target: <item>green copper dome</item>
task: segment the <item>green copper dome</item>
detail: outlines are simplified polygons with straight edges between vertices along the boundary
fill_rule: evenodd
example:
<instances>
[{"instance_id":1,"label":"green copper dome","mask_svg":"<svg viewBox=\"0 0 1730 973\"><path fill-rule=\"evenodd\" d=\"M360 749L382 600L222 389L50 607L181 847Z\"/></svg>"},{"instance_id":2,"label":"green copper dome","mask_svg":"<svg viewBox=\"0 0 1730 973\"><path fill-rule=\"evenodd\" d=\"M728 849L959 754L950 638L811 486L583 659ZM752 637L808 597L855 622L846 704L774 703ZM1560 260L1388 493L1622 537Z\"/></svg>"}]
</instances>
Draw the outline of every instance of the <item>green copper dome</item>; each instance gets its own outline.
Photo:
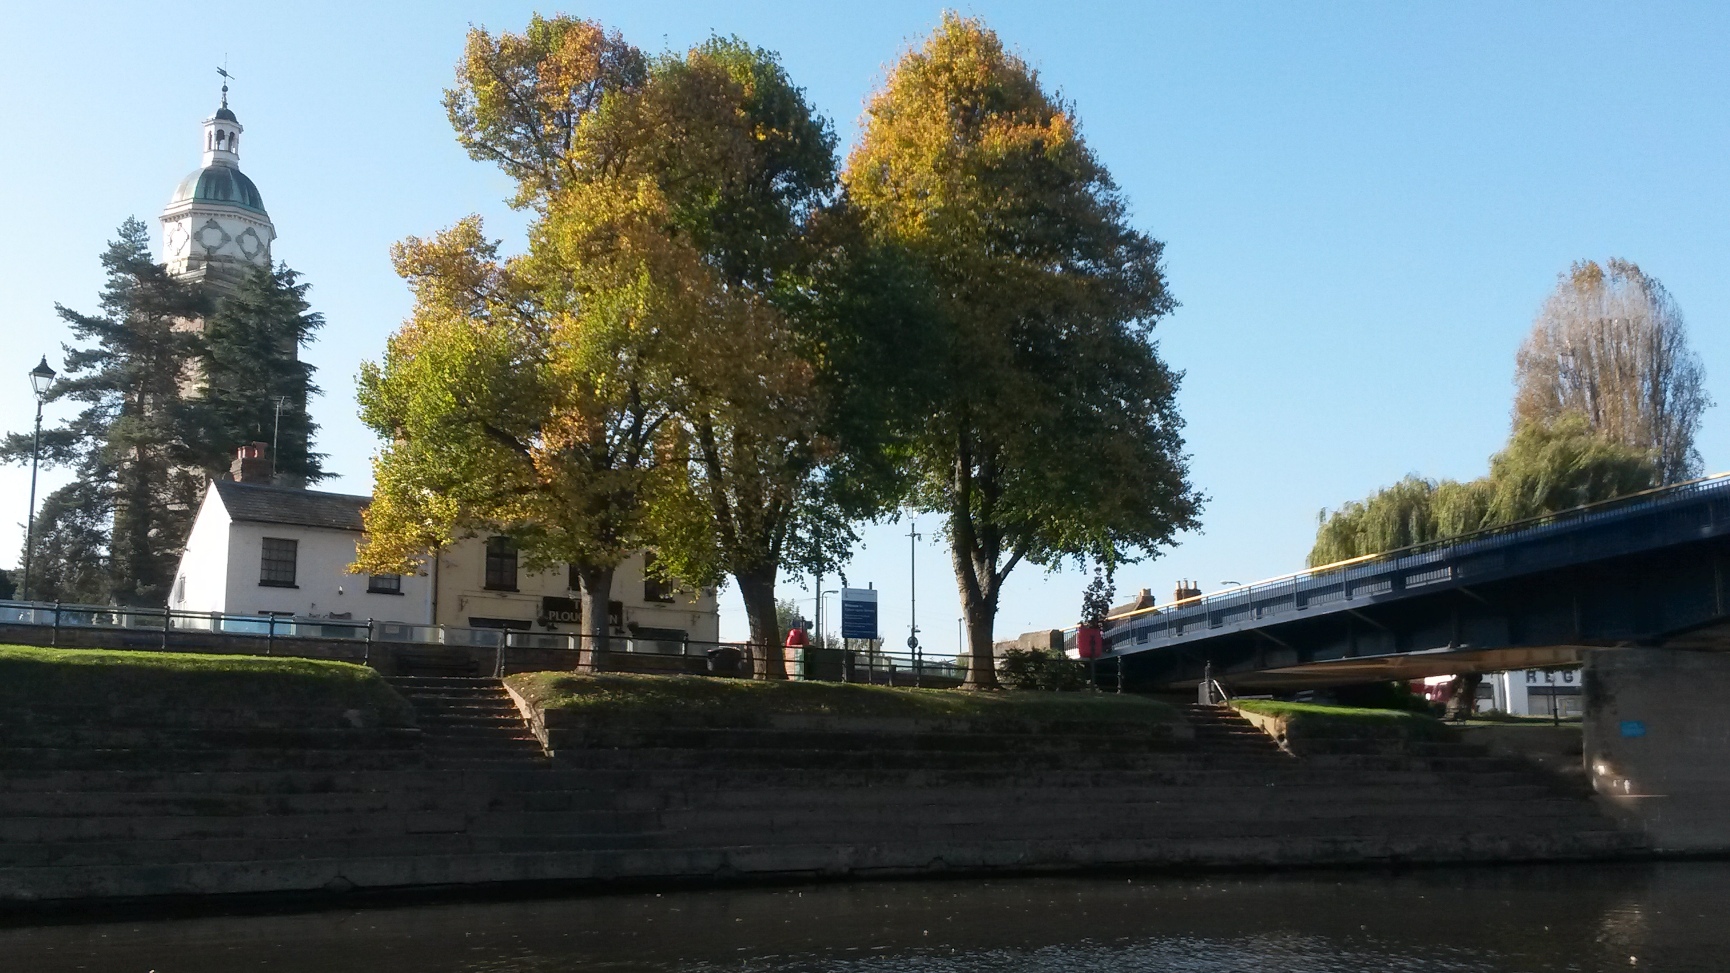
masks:
<instances>
[{"instance_id":1,"label":"green copper dome","mask_svg":"<svg viewBox=\"0 0 1730 973\"><path fill-rule=\"evenodd\" d=\"M253 182L234 166L214 164L189 174L179 185L170 201L170 206L187 201L224 203L250 210L267 217L261 196Z\"/></svg>"}]
</instances>

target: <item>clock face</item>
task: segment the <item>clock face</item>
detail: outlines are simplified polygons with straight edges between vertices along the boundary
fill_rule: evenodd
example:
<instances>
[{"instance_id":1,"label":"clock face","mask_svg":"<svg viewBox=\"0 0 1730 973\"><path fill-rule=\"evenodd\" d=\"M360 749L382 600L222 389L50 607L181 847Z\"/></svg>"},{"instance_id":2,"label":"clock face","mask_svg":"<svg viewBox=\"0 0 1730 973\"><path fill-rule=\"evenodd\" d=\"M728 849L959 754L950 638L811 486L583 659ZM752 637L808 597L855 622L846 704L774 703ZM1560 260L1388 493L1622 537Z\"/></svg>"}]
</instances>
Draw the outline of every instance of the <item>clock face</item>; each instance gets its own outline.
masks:
<instances>
[{"instance_id":1,"label":"clock face","mask_svg":"<svg viewBox=\"0 0 1730 973\"><path fill-rule=\"evenodd\" d=\"M170 253L179 253L185 250L188 242L188 234L186 225L183 221L170 224L165 233L165 249Z\"/></svg>"}]
</instances>

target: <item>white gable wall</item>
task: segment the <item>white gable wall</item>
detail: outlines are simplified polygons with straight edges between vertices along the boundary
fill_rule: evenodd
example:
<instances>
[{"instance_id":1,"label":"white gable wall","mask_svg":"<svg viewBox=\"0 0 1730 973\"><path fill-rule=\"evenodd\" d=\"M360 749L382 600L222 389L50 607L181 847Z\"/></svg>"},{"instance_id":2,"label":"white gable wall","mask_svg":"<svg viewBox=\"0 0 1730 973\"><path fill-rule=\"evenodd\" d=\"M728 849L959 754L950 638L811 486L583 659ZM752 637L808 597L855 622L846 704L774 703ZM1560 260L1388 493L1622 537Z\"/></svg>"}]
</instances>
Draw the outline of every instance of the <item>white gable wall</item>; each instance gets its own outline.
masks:
<instances>
[{"instance_id":1,"label":"white gable wall","mask_svg":"<svg viewBox=\"0 0 1730 973\"><path fill-rule=\"evenodd\" d=\"M204 612L225 612L228 578L229 516L215 489L207 489L189 536L170 595L170 607L177 610Z\"/></svg>"}]
</instances>

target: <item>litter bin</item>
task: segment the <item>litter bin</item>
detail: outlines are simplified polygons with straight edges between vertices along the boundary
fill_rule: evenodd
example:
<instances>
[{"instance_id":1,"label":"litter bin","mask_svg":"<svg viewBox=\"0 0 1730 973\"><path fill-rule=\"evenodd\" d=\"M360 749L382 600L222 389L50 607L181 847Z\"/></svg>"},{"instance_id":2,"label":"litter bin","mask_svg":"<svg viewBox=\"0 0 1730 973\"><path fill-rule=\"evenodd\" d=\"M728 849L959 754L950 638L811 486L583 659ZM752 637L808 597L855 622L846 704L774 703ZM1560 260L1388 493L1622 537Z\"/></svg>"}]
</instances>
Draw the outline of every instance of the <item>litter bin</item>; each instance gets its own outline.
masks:
<instances>
[{"instance_id":1,"label":"litter bin","mask_svg":"<svg viewBox=\"0 0 1730 973\"><path fill-rule=\"evenodd\" d=\"M705 651L708 672L717 675L739 675L742 669L743 653L735 646L718 646Z\"/></svg>"}]
</instances>

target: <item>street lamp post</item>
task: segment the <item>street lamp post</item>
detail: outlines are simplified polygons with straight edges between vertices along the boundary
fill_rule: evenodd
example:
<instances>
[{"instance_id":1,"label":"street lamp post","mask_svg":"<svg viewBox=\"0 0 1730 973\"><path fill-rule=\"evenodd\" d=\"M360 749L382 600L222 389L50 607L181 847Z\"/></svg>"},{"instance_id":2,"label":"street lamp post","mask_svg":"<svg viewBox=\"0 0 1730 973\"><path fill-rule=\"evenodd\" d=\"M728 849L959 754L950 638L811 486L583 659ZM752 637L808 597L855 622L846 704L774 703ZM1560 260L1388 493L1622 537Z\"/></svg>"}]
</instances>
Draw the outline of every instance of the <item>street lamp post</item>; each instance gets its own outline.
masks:
<instances>
[{"instance_id":1,"label":"street lamp post","mask_svg":"<svg viewBox=\"0 0 1730 973\"><path fill-rule=\"evenodd\" d=\"M44 355L38 365L29 372L30 381L37 401L36 406L29 501L29 509L21 591L21 600L28 601L30 596L36 490L39 460L42 413L48 392L52 386L56 373L48 364Z\"/></svg>"},{"instance_id":2,"label":"street lamp post","mask_svg":"<svg viewBox=\"0 0 1730 973\"><path fill-rule=\"evenodd\" d=\"M826 608L826 600L828 596L838 594L838 589L823 590L819 589L819 626L816 634L820 646L826 648L825 635L825 627L822 620L827 618L832 623Z\"/></svg>"},{"instance_id":3,"label":"street lamp post","mask_svg":"<svg viewBox=\"0 0 1730 973\"><path fill-rule=\"evenodd\" d=\"M915 680L915 687L919 686L920 643L917 637L919 630L916 621L916 561L917 543L923 535L916 531L916 518L911 518L909 526L910 552L909 570L910 574L910 615L909 624L910 632L907 642L913 661Z\"/></svg>"}]
</instances>

